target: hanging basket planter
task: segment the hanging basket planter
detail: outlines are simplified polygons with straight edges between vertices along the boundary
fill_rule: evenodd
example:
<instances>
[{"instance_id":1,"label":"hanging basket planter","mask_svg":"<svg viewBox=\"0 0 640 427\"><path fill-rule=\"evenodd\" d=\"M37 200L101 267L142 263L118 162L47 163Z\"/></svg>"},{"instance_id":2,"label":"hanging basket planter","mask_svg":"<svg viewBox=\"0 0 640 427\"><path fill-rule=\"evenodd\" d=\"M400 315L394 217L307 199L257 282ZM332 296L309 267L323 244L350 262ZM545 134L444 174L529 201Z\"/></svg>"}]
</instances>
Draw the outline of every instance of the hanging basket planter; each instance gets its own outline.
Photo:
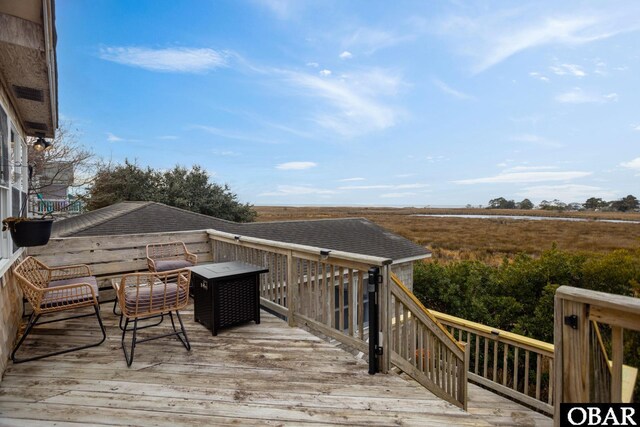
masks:
<instances>
[{"instance_id":1,"label":"hanging basket planter","mask_svg":"<svg viewBox=\"0 0 640 427\"><path fill-rule=\"evenodd\" d=\"M51 234L53 219L39 219L15 217L10 217L2 220L3 225L2 230L4 231L8 229L11 233L12 239L16 246L21 247L43 246L47 244Z\"/></svg>"}]
</instances>

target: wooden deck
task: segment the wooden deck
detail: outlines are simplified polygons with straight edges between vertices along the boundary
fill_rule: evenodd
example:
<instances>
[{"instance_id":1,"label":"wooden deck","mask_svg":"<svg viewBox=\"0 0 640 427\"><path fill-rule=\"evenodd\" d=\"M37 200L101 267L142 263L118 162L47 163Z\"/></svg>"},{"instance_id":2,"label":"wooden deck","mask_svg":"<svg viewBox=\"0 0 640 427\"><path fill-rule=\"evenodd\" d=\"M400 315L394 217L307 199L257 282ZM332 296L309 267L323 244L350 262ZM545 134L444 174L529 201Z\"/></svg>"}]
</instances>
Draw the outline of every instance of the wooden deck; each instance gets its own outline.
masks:
<instances>
[{"instance_id":1,"label":"wooden deck","mask_svg":"<svg viewBox=\"0 0 640 427\"><path fill-rule=\"evenodd\" d=\"M167 338L141 344L137 347L133 366L127 369L120 345L120 333L110 305L103 305L102 311L109 339L99 347L18 365L10 364L0 385L0 426L83 425L191 426L254 425L403 425L429 426L474 425L552 425L551 419L473 385L469 385L469 412L465 412L436 397L414 381L394 374L369 376L366 362L301 329L288 327L285 322L263 311L261 325L251 324L224 330L215 338L201 325L193 322L192 311L182 312L193 349L188 353L176 339ZM53 347L74 342L98 331L91 317L43 326L25 350L34 352L46 345ZM158 327L146 331L157 333Z\"/></svg>"}]
</instances>

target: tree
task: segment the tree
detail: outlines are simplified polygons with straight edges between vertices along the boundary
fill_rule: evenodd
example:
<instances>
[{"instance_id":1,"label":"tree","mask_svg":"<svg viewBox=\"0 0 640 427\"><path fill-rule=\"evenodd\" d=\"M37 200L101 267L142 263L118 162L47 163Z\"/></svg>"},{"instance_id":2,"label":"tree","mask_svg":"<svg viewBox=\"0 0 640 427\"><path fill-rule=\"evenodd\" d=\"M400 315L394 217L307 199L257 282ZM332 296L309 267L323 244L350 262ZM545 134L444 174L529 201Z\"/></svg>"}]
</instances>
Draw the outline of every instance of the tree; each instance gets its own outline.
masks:
<instances>
[{"instance_id":1,"label":"tree","mask_svg":"<svg viewBox=\"0 0 640 427\"><path fill-rule=\"evenodd\" d=\"M513 209L517 206L513 200L507 200L502 197L498 197L500 198L493 199L489 201L488 209Z\"/></svg>"},{"instance_id":2,"label":"tree","mask_svg":"<svg viewBox=\"0 0 640 427\"><path fill-rule=\"evenodd\" d=\"M609 205L609 203L600 198L592 197L588 199L587 199L583 205L585 209L589 209L594 210L603 208Z\"/></svg>"},{"instance_id":3,"label":"tree","mask_svg":"<svg viewBox=\"0 0 640 427\"><path fill-rule=\"evenodd\" d=\"M136 164L125 160L124 165L113 165L110 163L100 165L93 182L88 192L87 209L92 210L98 209L116 203L123 201L153 201L158 199L159 195L161 179L160 174L149 167L145 170Z\"/></svg>"},{"instance_id":4,"label":"tree","mask_svg":"<svg viewBox=\"0 0 640 427\"><path fill-rule=\"evenodd\" d=\"M566 209L567 205L559 200L558 199L554 199L554 200L550 202L546 200L544 200L539 204L539 208L543 210L553 210L562 211Z\"/></svg>"},{"instance_id":5,"label":"tree","mask_svg":"<svg viewBox=\"0 0 640 427\"><path fill-rule=\"evenodd\" d=\"M638 209L639 205L638 199L632 195L629 195L619 200L614 201L610 204L612 208L618 211L624 212L631 211Z\"/></svg>"},{"instance_id":6,"label":"tree","mask_svg":"<svg viewBox=\"0 0 640 427\"><path fill-rule=\"evenodd\" d=\"M238 222L249 222L254 220L256 213L249 204L241 204L237 199L237 195L233 193L227 185L222 186L211 182L208 173L199 166L195 165L190 169L179 166L163 173L148 167L144 169L126 159L124 165L115 165L107 164L101 165L94 182L89 191L88 209L93 210L122 201L154 201L199 213Z\"/></svg>"},{"instance_id":7,"label":"tree","mask_svg":"<svg viewBox=\"0 0 640 427\"><path fill-rule=\"evenodd\" d=\"M534 205L533 204L529 199L525 198L525 199L518 203L517 206L518 209L530 210L533 209Z\"/></svg>"},{"instance_id":8,"label":"tree","mask_svg":"<svg viewBox=\"0 0 640 427\"><path fill-rule=\"evenodd\" d=\"M84 187L92 181L96 164L95 155L78 142L77 129L73 129L71 122L63 122L56 132L56 136L49 149L42 151L36 151L33 147L34 138L28 141L28 156L30 165L32 169L31 191L35 193L42 193L55 184L63 181L69 187Z\"/></svg>"}]
</instances>

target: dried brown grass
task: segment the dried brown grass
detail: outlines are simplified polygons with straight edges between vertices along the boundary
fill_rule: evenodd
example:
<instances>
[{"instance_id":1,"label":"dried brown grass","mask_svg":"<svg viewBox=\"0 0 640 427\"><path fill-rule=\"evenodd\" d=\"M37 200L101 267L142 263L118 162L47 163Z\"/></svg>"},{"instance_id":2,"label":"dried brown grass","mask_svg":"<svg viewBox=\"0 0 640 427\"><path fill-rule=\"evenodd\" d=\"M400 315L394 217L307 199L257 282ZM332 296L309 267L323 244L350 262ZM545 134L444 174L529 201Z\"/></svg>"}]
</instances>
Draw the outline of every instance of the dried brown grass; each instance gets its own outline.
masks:
<instances>
[{"instance_id":1,"label":"dried brown grass","mask_svg":"<svg viewBox=\"0 0 640 427\"><path fill-rule=\"evenodd\" d=\"M540 211L465 209L339 207L284 207L262 206L256 208L258 214L257 221L271 221L357 217L364 217L433 251L437 259L475 259L492 262L496 262L504 257L524 252L535 256L550 248L555 243L559 249L575 252L584 251L608 252L620 248L636 248L640 246L640 224L608 223L591 221L586 222L514 220L498 218L484 219L425 217L411 216L416 214L491 214L555 216L567 216L594 219L615 219L640 220L639 213L589 212L563 213Z\"/></svg>"}]
</instances>

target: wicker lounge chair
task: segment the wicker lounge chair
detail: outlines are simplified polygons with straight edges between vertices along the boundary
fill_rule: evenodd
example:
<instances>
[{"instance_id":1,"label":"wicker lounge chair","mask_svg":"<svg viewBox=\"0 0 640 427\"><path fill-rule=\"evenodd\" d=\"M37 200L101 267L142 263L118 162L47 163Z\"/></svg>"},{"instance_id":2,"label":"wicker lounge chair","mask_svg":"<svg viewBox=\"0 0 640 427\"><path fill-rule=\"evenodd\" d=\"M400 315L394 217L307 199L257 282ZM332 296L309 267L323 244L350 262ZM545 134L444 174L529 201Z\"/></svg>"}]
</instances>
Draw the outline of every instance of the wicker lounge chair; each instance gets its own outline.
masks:
<instances>
[{"instance_id":1,"label":"wicker lounge chair","mask_svg":"<svg viewBox=\"0 0 640 427\"><path fill-rule=\"evenodd\" d=\"M11 358L14 363L20 363L88 348L102 344L106 338L106 333L100 316L98 298L98 284L87 265L75 265L56 267L51 268L33 257L27 257L14 270L19 286L33 309L24 332L11 354ZM94 307L94 313L83 314L41 322L40 324L96 315L103 336L99 342L83 345L76 347L22 359L16 357L17 352L37 323L41 316L86 307Z\"/></svg>"},{"instance_id":2,"label":"wicker lounge chair","mask_svg":"<svg viewBox=\"0 0 640 427\"><path fill-rule=\"evenodd\" d=\"M120 281L113 284L116 291L118 304L121 312L120 325L122 332L121 344L128 367L132 365L136 344L165 337L176 336L182 343L186 349L190 351L190 346L184 326L179 314L179 310L185 307L188 303L190 277L192 272L188 269L182 269L163 272L133 273L124 275ZM156 326L161 323L165 315L169 315L173 332L166 333L141 339L136 338L138 330ZM126 349L125 341L126 333L132 331L131 347L130 352ZM157 323L141 326L137 324L153 318L161 318ZM176 328L173 315L174 311L179 322L180 328ZM133 322L133 327L129 324Z\"/></svg>"},{"instance_id":3,"label":"wicker lounge chair","mask_svg":"<svg viewBox=\"0 0 640 427\"><path fill-rule=\"evenodd\" d=\"M194 266L197 262L197 255L189 252L186 246L183 242L178 241L176 242L149 244L146 247L146 254L149 271L154 272L159 272L179 269Z\"/></svg>"}]
</instances>

